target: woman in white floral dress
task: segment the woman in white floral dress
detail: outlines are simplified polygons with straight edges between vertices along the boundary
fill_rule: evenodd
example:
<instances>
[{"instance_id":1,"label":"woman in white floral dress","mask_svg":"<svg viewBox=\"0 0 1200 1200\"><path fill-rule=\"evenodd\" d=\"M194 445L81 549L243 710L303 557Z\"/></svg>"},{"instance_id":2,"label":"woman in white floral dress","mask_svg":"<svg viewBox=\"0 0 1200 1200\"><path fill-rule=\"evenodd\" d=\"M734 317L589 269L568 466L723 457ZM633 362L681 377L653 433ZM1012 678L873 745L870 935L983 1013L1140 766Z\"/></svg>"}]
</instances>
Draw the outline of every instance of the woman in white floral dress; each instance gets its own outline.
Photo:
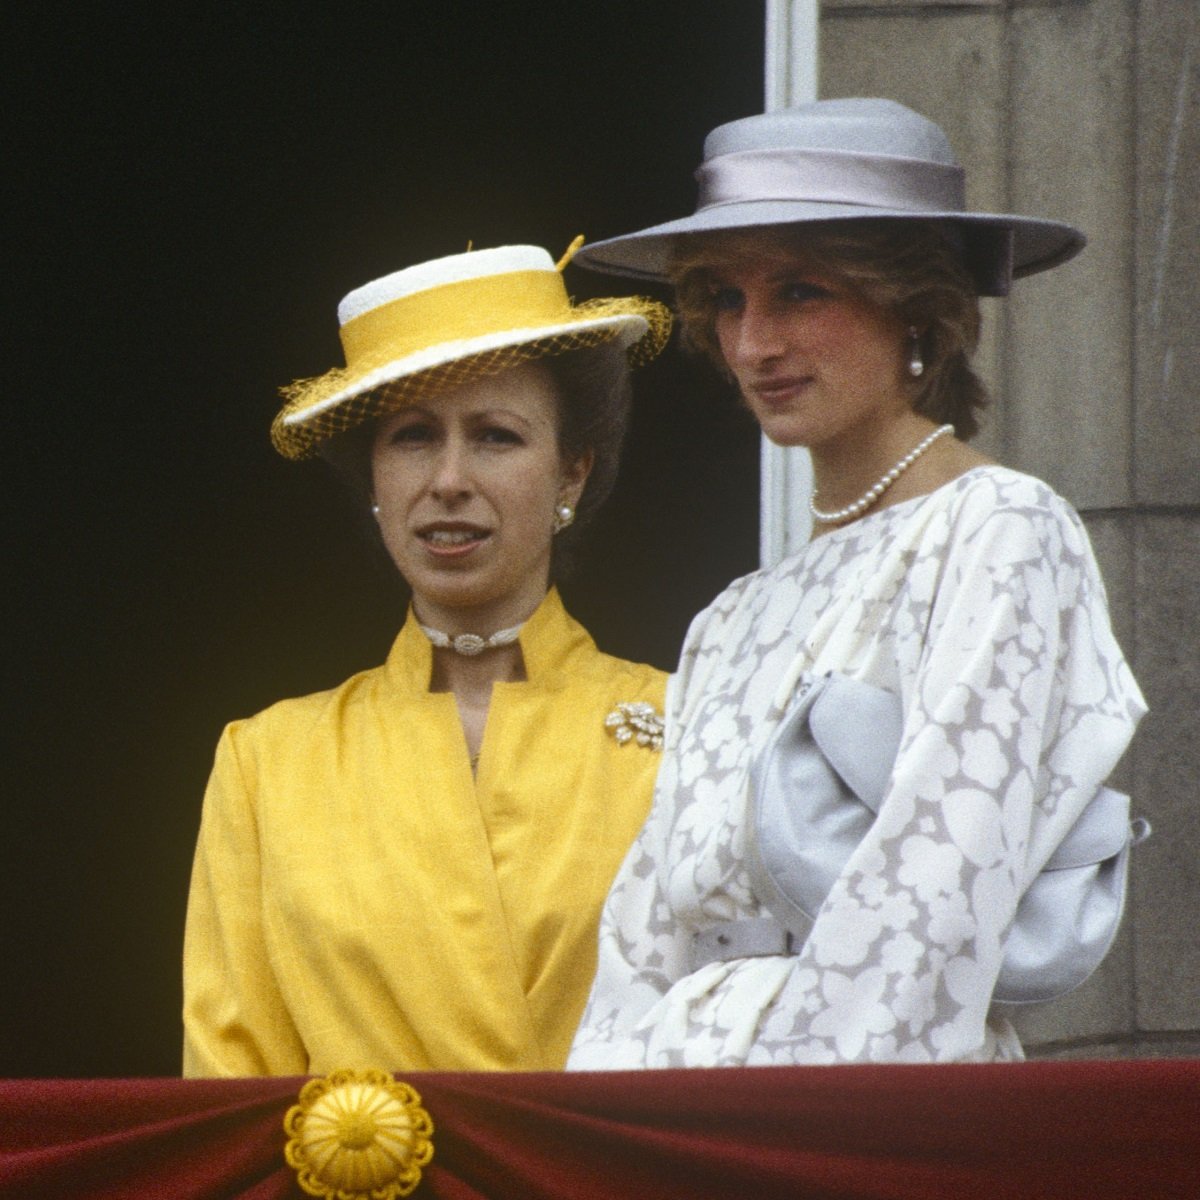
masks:
<instances>
[{"instance_id":1,"label":"woman in white floral dress","mask_svg":"<svg viewBox=\"0 0 1200 1200\"><path fill-rule=\"evenodd\" d=\"M979 332L979 294L1004 295L1012 277L1055 266L1082 248L1083 235L1059 222L965 211L962 174L939 127L889 100L828 101L730 123L708 136L696 215L591 247L579 260L597 269L674 280L687 337L730 376L769 439L810 449L815 474L814 537L803 552L731 584L691 626L669 697L666 750L650 818L616 878L602 921L598 975L568 1063L571 1069L807 1063L1020 1060L1022 1046L993 994L1019 899L1121 758L1145 706L1110 628L1103 586L1079 516L1043 482L994 463L967 446L985 392L968 364ZM753 768L803 682L835 671L901 698L900 746L876 820L839 872L804 941L780 951L696 962L694 940L713 927L770 916L747 867L747 810Z\"/></svg>"}]
</instances>

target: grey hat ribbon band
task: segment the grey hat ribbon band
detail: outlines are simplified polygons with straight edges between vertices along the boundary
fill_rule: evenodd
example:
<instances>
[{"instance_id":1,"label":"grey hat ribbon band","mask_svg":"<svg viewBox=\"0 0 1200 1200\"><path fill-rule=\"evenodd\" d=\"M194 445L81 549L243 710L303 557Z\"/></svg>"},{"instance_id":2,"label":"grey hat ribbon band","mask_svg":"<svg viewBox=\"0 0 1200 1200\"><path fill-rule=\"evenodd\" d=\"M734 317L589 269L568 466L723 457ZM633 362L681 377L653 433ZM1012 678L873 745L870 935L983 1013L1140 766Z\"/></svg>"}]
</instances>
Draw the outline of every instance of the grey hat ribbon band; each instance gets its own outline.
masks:
<instances>
[{"instance_id":1,"label":"grey hat ribbon band","mask_svg":"<svg viewBox=\"0 0 1200 1200\"><path fill-rule=\"evenodd\" d=\"M893 156L819 150L759 149L720 154L701 165L696 174L699 185L698 211L730 204L769 201L795 201L852 205L916 212L962 212L965 208L964 170L961 166Z\"/></svg>"}]
</instances>

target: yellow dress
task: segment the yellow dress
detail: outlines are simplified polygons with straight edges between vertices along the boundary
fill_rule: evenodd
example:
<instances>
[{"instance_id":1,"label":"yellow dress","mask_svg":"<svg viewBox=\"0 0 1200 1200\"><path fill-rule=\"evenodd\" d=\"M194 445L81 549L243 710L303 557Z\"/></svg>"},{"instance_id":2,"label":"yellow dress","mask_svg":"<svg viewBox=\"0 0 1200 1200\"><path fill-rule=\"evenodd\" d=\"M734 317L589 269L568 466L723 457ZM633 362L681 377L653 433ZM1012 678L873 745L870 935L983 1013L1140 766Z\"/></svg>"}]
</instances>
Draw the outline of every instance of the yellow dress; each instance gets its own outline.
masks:
<instances>
[{"instance_id":1,"label":"yellow dress","mask_svg":"<svg viewBox=\"0 0 1200 1200\"><path fill-rule=\"evenodd\" d=\"M205 800L192 878L184 951L184 1075L322 1074L343 1066L417 1070L556 1069L562 1067L594 973L599 911L614 874L647 813L660 755L635 739L620 743L604 720L620 702L650 702L661 713L666 677L656 669L603 655L551 591L519 635L528 680L495 685L475 778L452 695L427 691L433 651L410 614L384 665L356 675L336 689L280 703L224 730Z\"/></svg>"}]
</instances>

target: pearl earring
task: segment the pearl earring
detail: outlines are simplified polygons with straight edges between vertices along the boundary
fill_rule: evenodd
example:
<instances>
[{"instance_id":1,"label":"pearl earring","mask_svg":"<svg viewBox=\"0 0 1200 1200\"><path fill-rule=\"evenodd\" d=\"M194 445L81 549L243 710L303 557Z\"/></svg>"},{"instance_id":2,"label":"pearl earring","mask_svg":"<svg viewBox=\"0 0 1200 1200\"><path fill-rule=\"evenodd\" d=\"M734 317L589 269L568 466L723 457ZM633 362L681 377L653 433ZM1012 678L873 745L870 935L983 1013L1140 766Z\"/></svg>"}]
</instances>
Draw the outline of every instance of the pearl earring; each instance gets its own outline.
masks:
<instances>
[{"instance_id":1,"label":"pearl earring","mask_svg":"<svg viewBox=\"0 0 1200 1200\"><path fill-rule=\"evenodd\" d=\"M380 506L376 503L372 503L370 510L373 516L377 518L380 514Z\"/></svg>"},{"instance_id":2,"label":"pearl earring","mask_svg":"<svg viewBox=\"0 0 1200 1200\"><path fill-rule=\"evenodd\" d=\"M909 340L909 352L908 371L913 378L918 378L923 374L925 367L921 352L919 330L915 326L908 329Z\"/></svg>"},{"instance_id":3,"label":"pearl earring","mask_svg":"<svg viewBox=\"0 0 1200 1200\"><path fill-rule=\"evenodd\" d=\"M554 533L560 532L572 524L575 518L575 509L570 503L563 501L556 506L553 524Z\"/></svg>"}]
</instances>

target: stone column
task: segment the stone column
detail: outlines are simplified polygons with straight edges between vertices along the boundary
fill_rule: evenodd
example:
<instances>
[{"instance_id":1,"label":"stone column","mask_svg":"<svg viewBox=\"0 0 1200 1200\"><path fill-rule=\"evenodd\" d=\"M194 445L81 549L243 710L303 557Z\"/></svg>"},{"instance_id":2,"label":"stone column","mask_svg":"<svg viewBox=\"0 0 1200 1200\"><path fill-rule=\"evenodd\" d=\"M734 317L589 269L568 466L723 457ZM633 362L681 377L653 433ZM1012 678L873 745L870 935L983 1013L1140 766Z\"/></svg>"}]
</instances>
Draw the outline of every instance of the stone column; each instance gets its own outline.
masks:
<instances>
[{"instance_id":1,"label":"stone column","mask_svg":"<svg viewBox=\"0 0 1200 1200\"><path fill-rule=\"evenodd\" d=\"M1200 506L1200 115L1200 4L1181 0L823 0L820 30L820 96L885 95L910 105L943 124L968 172L970 206L1057 217L1082 227L1091 239L1082 257L1052 272L1017 283L1008 300L986 300L980 366L996 397L978 444L987 453L1046 480L1082 511L1108 585L1114 626L1152 709L1116 779L1155 828L1154 836L1135 852L1130 904L1123 933L1102 971L1072 996L1022 1017L1030 1055L1200 1054Z\"/></svg>"}]
</instances>

